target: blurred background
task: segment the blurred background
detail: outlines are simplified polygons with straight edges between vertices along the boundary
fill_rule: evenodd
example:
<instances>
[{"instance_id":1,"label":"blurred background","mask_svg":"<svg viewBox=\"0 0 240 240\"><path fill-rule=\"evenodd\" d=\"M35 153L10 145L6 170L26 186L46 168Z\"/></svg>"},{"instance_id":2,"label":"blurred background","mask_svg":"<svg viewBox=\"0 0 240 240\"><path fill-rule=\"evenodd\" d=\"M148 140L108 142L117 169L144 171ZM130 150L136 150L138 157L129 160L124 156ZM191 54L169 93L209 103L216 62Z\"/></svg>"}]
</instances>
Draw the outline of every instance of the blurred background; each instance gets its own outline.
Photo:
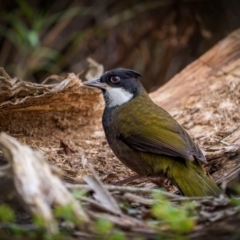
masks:
<instances>
[{"instance_id":1,"label":"blurred background","mask_svg":"<svg viewBox=\"0 0 240 240\"><path fill-rule=\"evenodd\" d=\"M0 1L0 64L12 77L16 76L27 81L40 83L51 74L63 75L69 72L79 73L86 69L87 65L86 59L90 57L104 65L105 70L121 67L130 68L138 71L144 75L142 81L145 87L149 92L154 90L163 84L187 65L196 59L229 33L240 26L240 0L160 0L156 1L132 0L125 1L111 0L96 1L92 0L70 0L66 1L54 0L50 1L34 0Z\"/></svg>"}]
</instances>

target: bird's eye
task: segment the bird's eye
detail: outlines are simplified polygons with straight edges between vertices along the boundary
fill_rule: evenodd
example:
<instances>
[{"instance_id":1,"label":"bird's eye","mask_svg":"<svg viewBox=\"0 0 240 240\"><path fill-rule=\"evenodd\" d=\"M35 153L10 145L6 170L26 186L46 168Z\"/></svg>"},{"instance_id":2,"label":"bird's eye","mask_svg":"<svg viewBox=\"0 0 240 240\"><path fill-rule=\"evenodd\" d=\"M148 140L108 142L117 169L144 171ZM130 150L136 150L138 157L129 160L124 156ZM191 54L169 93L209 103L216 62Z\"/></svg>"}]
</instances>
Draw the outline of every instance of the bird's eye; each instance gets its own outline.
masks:
<instances>
[{"instance_id":1,"label":"bird's eye","mask_svg":"<svg viewBox=\"0 0 240 240\"><path fill-rule=\"evenodd\" d=\"M112 83L118 83L120 81L120 77L116 76L112 76L110 80Z\"/></svg>"}]
</instances>

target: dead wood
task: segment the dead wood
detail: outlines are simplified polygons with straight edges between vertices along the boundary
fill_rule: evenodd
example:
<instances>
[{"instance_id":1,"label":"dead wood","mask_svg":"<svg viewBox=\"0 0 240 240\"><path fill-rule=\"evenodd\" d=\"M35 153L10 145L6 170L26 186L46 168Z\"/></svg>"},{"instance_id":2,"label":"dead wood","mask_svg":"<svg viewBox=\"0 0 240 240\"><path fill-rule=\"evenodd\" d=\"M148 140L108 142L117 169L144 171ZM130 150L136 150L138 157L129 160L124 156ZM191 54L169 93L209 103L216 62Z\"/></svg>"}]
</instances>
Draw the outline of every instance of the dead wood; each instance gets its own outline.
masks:
<instances>
[{"instance_id":1,"label":"dead wood","mask_svg":"<svg viewBox=\"0 0 240 240\"><path fill-rule=\"evenodd\" d=\"M1 121L0 130L13 134L17 134L26 136L33 135L43 136L46 135L57 135L59 132L77 129L89 123L93 124L99 121L103 105L101 100L102 98L100 92L94 89L87 88L83 88L81 80L76 75L72 73L59 83L49 85L26 82L18 78L12 78L6 77L4 69L0 69L0 123Z\"/></svg>"}]
</instances>

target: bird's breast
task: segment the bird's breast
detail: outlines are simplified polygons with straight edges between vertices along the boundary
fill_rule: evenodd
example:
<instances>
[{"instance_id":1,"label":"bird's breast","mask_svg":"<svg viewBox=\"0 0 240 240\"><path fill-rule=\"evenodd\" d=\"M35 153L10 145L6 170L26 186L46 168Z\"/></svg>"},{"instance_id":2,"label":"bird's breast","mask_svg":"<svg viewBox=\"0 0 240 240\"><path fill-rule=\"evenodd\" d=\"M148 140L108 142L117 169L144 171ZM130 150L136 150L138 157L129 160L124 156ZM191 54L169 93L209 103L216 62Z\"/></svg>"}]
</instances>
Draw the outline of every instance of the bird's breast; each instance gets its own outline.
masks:
<instances>
[{"instance_id":1,"label":"bird's breast","mask_svg":"<svg viewBox=\"0 0 240 240\"><path fill-rule=\"evenodd\" d=\"M119 137L120 133L119 131L120 127L119 125L122 124L128 124L127 118L126 121L122 121L119 114L119 109L105 109L102 120L102 124L105 132L106 138L110 147L118 159L125 165L140 175L148 175L149 172L152 172L152 167L150 163L143 157L141 152L135 150L124 143ZM132 117L130 113L128 117Z\"/></svg>"}]
</instances>

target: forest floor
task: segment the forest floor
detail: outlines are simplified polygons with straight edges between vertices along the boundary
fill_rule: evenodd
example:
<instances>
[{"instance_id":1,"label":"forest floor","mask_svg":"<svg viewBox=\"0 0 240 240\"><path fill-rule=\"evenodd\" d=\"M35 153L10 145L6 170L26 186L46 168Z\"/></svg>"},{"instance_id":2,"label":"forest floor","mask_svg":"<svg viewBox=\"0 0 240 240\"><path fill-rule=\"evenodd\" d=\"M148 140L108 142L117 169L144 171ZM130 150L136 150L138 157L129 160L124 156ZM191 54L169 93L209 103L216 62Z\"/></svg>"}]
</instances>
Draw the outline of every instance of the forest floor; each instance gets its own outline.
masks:
<instances>
[{"instance_id":1,"label":"forest floor","mask_svg":"<svg viewBox=\"0 0 240 240\"><path fill-rule=\"evenodd\" d=\"M49 163L58 167L61 171L61 177L69 188L82 187L89 190L88 181L86 185L86 174L99 178L105 183L101 188L108 189L121 207L122 215L110 210L91 193L84 204L91 216L96 218L103 216L108 219L126 233L129 238L133 236L143 236L149 239L156 235L156 231L149 226L149 222L156 219L152 216L151 207L154 202L150 192L160 187L145 178L136 180L121 188L110 185L134 175L132 171L125 167L114 155L108 145L101 124L101 117L104 105L100 90L84 87L80 79L74 74L70 74L58 84L32 84L17 78L10 78L2 68L2 73L0 85L0 113L1 130L42 154ZM239 184L240 160L239 156L240 142L240 114L239 109L240 97L240 77L239 70L240 60L237 56L235 49L239 50L240 31L236 31L184 70L167 84L149 96L156 102L165 108L188 132L204 151L208 162L204 167L211 177L225 190L226 186L231 190ZM231 204L228 199L220 198L192 199L174 195L164 192L165 196L171 200L174 204L186 201L197 203L197 213L194 220L196 227L187 235L193 239L210 239L217 236L221 239L239 239L239 198L237 207ZM165 186L169 192L173 192L177 189L167 180ZM166 230L166 225L162 224L159 232ZM129 202L131 207L126 209L125 202ZM162 88L165 95L157 95ZM172 232L168 238L173 239ZM88 166L90 165L94 168L95 172ZM78 236L86 236L82 233Z\"/></svg>"}]
</instances>

